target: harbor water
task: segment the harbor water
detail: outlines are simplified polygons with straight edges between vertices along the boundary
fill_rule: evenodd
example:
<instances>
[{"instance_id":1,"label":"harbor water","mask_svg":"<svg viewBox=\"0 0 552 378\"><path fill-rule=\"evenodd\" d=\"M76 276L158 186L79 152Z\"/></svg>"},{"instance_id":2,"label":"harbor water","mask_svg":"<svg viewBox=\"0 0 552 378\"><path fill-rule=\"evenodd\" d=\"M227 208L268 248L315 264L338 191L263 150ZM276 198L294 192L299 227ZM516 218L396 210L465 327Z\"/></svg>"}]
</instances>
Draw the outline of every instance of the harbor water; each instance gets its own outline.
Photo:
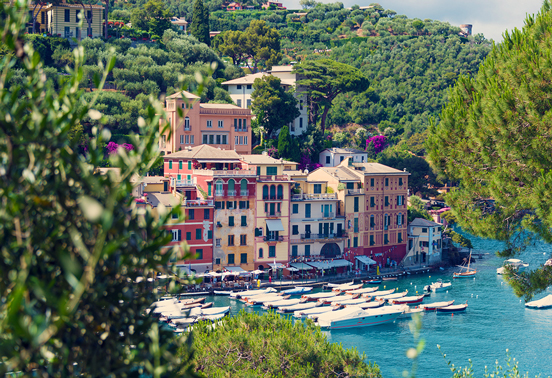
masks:
<instances>
[{"instance_id":1,"label":"harbor water","mask_svg":"<svg viewBox=\"0 0 552 378\"><path fill-rule=\"evenodd\" d=\"M504 260L493 255L502 245L495 241L472 238L475 251L491 254L486 258L477 260L472 265L478 272L475 278L452 279L452 272L459 269L442 271L430 274L407 276L394 282L383 282L379 289L387 288L408 289L410 295L422 291L424 286L439 279L453 282L452 289L447 292L434 293L424 299L424 303L452 300L457 304L468 302L469 307L465 313L449 314L425 313L422 318L421 338L425 340L426 346L418 361L417 378L449 377L453 375L442 354L456 366L467 366L471 358L476 377L482 377L486 365L492 370L497 362L507 369L507 352L519 365L519 370L532 376L552 377L552 310L531 310L525 308L523 299L517 298L510 287L495 273ZM404 319L385 325L339 330L324 331L330 342L340 343L347 348L354 348L366 354L367 360L379 364L384 378L402 377L402 371L412 369L412 361L406 357L406 349L417 346L409 327L409 320ZM552 250L552 245L542 243L525 251L520 258L529 263L529 269L537 267L548 259ZM263 312L259 307L247 308L240 302L224 297L214 297L215 306L231 306L231 311L234 315L241 310ZM538 294L535 300L552 293L551 288L545 293Z\"/></svg>"}]
</instances>

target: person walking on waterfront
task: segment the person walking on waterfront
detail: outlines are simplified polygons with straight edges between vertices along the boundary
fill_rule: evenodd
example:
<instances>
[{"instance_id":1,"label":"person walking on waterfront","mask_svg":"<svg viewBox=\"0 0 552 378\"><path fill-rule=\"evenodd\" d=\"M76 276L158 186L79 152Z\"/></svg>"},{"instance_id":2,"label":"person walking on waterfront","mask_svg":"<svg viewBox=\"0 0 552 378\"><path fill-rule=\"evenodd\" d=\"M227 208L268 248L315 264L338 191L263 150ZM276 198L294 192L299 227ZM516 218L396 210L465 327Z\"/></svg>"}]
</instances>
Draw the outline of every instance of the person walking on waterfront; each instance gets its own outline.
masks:
<instances>
[{"instance_id":1,"label":"person walking on waterfront","mask_svg":"<svg viewBox=\"0 0 552 378\"><path fill-rule=\"evenodd\" d=\"M272 281L272 275L269 275L269 283L273 282Z\"/></svg>"}]
</instances>

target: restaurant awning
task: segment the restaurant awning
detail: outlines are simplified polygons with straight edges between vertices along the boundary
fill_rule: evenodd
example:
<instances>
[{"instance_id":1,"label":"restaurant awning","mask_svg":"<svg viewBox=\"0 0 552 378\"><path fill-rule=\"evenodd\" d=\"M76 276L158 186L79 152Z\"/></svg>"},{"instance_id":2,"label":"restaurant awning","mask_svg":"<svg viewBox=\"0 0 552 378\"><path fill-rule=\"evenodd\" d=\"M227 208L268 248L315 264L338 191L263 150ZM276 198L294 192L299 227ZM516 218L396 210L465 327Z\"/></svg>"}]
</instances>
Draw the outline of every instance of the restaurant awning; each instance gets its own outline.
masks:
<instances>
[{"instance_id":1,"label":"restaurant awning","mask_svg":"<svg viewBox=\"0 0 552 378\"><path fill-rule=\"evenodd\" d=\"M367 265L370 265L377 264L376 261L375 261L367 256L362 255L360 256L355 256L359 261Z\"/></svg>"},{"instance_id":2,"label":"restaurant awning","mask_svg":"<svg viewBox=\"0 0 552 378\"><path fill-rule=\"evenodd\" d=\"M280 219L276 219L274 220L266 220L266 224L269 230L272 231L284 231L284 228L281 220Z\"/></svg>"},{"instance_id":3,"label":"restaurant awning","mask_svg":"<svg viewBox=\"0 0 552 378\"><path fill-rule=\"evenodd\" d=\"M289 267L287 268L286 269L291 272L296 272L300 270L294 267Z\"/></svg>"},{"instance_id":4,"label":"restaurant awning","mask_svg":"<svg viewBox=\"0 0 552 378\"><path fill-rule=\"evenodd\" d=\"M306 264L302 263L290 263L290 265L298 270L310 270L314 268Z\"/></svg>"},{"instance_id":5,"label":"restaurant awning","mask_svg":"<svg viewBox=\"0 0 552 378\"><path fill-rule=\"evenodd\" d=\"M230 272L235 273L246 273L246 271L240 267L232 267L228 266L230 267L226 267L224 268Z\"/></svg>"},{"instance_id":6,"label":"restaurant awning","mask_svg":"<svg viewBox=\"0 0 552 378\"><path fill-rule=\"evenodd\" d=\"M275 269L282 269L287 267L283 264L279 263L273 264L275 263L271 263L267 264L272 268Z\"/></svg>"},{"instance_id":7,"label":"restaurant awning","mask_svg":"<svg viewBox=\"0 0 552 378\"><path fill-rule=\"evenodd\" d=\"M352 265L352 263L346 260L342 259L338 259L334 260L327 260L316 262L308 262L307 264L319 270L326 269L344 267Z\"/></svg>"}]
</instances>

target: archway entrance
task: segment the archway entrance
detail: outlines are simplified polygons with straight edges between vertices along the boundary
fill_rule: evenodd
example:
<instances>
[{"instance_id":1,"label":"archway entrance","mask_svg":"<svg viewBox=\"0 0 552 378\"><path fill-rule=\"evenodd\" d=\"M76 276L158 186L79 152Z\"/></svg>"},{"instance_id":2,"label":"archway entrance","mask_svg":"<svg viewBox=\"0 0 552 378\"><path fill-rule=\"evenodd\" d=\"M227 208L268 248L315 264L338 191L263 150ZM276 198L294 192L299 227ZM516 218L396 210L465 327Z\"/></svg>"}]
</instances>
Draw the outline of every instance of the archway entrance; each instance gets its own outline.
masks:
<instances>
[{"instance_id":1,"label":"archway entrance","mask_svg":"<svg viewBox=\"0 0 552 378\"><path fill-rule=\"evenodd\" d=\"M335 243L326 243L322 248L320 253L326 258L334 258L342 253L339 246Z\"/></svg>"}]
</instances>

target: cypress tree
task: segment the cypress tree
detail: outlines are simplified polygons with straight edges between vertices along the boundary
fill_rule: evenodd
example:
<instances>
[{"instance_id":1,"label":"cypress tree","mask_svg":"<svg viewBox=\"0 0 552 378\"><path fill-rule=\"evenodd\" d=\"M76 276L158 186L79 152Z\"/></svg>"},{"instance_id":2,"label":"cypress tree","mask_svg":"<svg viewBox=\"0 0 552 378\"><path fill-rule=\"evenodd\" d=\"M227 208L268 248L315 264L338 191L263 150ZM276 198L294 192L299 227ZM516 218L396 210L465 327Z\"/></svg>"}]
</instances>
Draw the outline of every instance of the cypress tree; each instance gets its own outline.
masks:
<instances>
[{"instance_id":1,"label":"cypress tree","mask_svg":"<svg viewBox=\"0 0 552 378\"><path fill-rule=\"evenodd\" d=\"M289 158L291 146L291 139L288 126L286 125L287 126L283 126L280 132L278 139L278 150L280 157L287 158Z\"/></svg>"},{"instance_id":2,"label":"cypress tree","mask_svg":"<svg viewBox=\"0 0 552 378\"><path fill-rule=\"evenodd\" d=\"M193 10L192 23L190 30L191 34L197 38L201 42L206 44L210 47L209 22L209 14L207 9L205 8L202 0L196 0L194 4Z\"/></svg>"}]
</instances>

